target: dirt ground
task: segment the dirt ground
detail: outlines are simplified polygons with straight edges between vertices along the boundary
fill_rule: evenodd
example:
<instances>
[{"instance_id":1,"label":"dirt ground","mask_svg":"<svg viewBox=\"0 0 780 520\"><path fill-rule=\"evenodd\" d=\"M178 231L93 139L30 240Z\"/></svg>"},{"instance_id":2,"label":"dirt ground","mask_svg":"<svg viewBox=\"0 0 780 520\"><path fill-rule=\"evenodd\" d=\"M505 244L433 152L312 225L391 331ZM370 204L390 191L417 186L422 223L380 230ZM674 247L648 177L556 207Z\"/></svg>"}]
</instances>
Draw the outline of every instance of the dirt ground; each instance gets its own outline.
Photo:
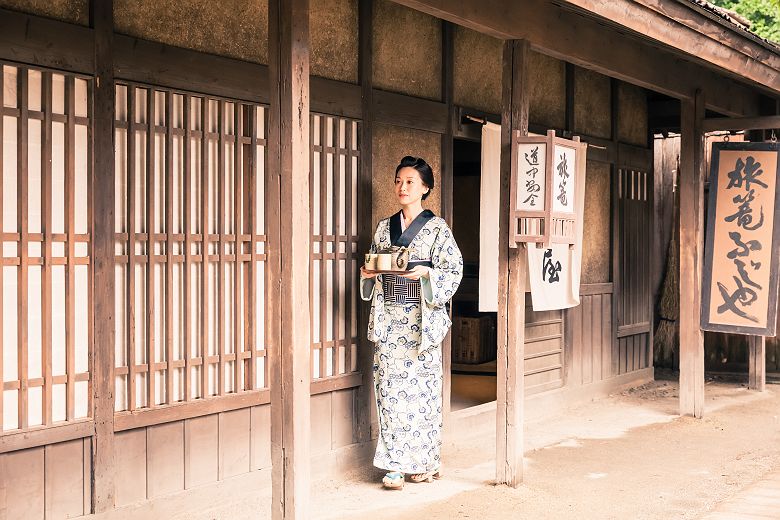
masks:
<instances>
[{"instance_id":1,"label":"dirt ground","mask_svg":"<svg viewBox=\"0 0 780 520\"><path fill-rule=\"evenodd\" d=\"M768 385L766 393L749 392L742 382L707 380L705 418L700 420L677 417L678 395L676 382L662 380L568 410L560 416L526 424L526 453L524 483L519 489L493 485L495 438L488 424L483 432L457 432L460 441L444 450L444 479L430 484L407 484L403 491L386 491L378 484L383 473L370 467L353 473L344 479L332 479L314 487L312 509L320 519L416 518L427 520L462 518L481 519L645 519L698 518L729 497L780 468L780 385Z\"/></svg>"}]
</instances>

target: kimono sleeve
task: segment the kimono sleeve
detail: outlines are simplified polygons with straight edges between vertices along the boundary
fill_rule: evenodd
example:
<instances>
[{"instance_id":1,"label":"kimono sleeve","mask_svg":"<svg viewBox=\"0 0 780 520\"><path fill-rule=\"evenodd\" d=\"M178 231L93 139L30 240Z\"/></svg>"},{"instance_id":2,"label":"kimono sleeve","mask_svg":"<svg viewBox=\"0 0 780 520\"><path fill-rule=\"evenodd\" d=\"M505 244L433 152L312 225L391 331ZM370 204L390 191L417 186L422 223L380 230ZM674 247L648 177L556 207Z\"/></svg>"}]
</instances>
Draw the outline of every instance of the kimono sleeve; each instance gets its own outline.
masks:
<instances>
[{"instance_id":1,"label":"kimono sleeve","mask_svg":"<svg viewBox=\"0 0 780 520\"><path fill-rule=\"evenodd\" d=\"M421 288L426 303L435 308L440 308L445 306L455 293L461 281L463 272L463 261L461 253L448 226L444 222L438 232L431 254L431 261L433 266L429 271L429 276L421 278Z\"/></svg>"},{"instance_id":2,"label":"kimono sleeve","mask_svg":"<svg viewBox=\"0 0 780 520\"><path fill-rule=\"evenodd\" d=\"M369 301L372 299L376 284L377 278L364 278L361 271L360 282L360 295L362 300ZM369 253L374 254L380 249L377 245L380 240L380 234L382 223L380 222L377 227L369 249Z\"/></svg>"}]
</instances>

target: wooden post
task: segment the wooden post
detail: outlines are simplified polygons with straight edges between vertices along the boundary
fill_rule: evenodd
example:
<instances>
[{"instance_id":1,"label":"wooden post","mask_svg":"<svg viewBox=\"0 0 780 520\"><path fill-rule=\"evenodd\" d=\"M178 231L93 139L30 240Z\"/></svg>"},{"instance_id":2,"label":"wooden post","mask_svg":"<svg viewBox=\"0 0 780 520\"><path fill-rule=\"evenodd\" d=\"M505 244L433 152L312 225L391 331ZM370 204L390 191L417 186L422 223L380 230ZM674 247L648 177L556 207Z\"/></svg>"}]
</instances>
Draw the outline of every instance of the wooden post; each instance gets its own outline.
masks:
<instances>
[{"instance_id":1,"label":"wooden post","mask_svg":"<svg viewBox=\"0 0 780 520\"><path fill-rule=\"evenodd\" d=\"M440 178L441 202L441 215L452 229L454 216L453 195L454 171L454 150L453 133L454 121L457 116L457 111L453 103L454 89L453 73L454 67L454 26L450 22L442 21L442 101L447 105L448 113L445 131L441 137L441 174ZM450 331L442 342L442 365L443 375L442 398L443 422L443 442L450 445L454 439L450 426L451 422L452 346L452 335Z\"/></svg>"},{"instance_id":2,"label":"wooden post","mask_svg":"<svg viewBox=\"0 0 780 520\"><path fill-rule=\"evenodd\" d=\"M359 75L362 96L361 105L363 117L360 128L360 165L358 175L359 183L358 187L359 241L359 253L368 251L373 237L372 206L372 131L373 125L372 40L372 18L373 0L359 0ZM372 438L372 428L378 428L377 410L374 398L373 359L373 345L366 337L370 308L364 304L359 306L358 337L359 337L358 366L363 378L357 397L357 435L359 442L369 442Z\"/></svg>"},{"instance_id":3,"label":"wooden post","mask_svg":"<svg viewBox=\"0 0 780 520\"><path fill-rule=\"evenodd\" d=\"M276 301L279 312L272 319L281 319L281 327L277 329L279 341L271 357L272 515L274 519L309 519L310 468L310 362L309 269L310 261L309 152L310 101L309 94L309 0L269 0L269 62L271 102L269 132L269 170L278 177L280 198L279 213L279 236L270 254L278 256L273 282L280 290Z\"/></svg>"},{"instance_id":4,"label":"wooden post","mask_svg":"<svg viewBox=\"0 0 780 520\"><path fill-rule=\"evenodd\" d=\"M748 336L749 354L749 358L748 362L749 368L749 381L748 388L752 390L765 391L766 375L766 344L764 336Z\"/></svg>"},{"instance_id":5,"label":"wooden post","mask_svg":"<svg viewBox=\"0 0 780 520\"><path fill-rule=\"evenodd\" d=\"M700 328L700 319L704 237L703 233L704 135L702 129L705 107L703 93L698 89L692 99L682 100L681 113L680 191L680 300L679 323L680 351L680 414L702 418L704 406L704 349L703 334Z\"/></svg>"},{"instance_id":6,"label":"wooden post","mask_svg":"<svg viewBox=\"0 0 780 520\"><path fill-rule=\"evenodd\" d=\"M516 487L522 482L523 473L524 373L525 286L527 266L527 255L523 248L510 249L508 245L509 234L510 180L514 162L511 155L511 141L514 131L519 130L523 136L528 134L529 99L528 94L528 63L529 45L527 41L511 40L505 42L503 56L503 80L501 146L501 201L499 229L499 300L498 323L497 390L496 482Z\"/></svg>"},{"instance_id":7,"label":"wooden post","mask_svg":"<svg viewBox=\"0 0 780 520\"><path fill-rule=\"evenodd\" d=\"M93 292L94 330L93 334L92 371L93 408L95 433L92 443L92 512L99 513L114 509L115 480L114 475L114 313L115 306L114 283L114 174L114 130L115 104L113 58L113 0L92 0L90 8L91 23L95 36L95 66L93 130L93 213L97 218L93 218Z\"/></svg>"}]
</instances>

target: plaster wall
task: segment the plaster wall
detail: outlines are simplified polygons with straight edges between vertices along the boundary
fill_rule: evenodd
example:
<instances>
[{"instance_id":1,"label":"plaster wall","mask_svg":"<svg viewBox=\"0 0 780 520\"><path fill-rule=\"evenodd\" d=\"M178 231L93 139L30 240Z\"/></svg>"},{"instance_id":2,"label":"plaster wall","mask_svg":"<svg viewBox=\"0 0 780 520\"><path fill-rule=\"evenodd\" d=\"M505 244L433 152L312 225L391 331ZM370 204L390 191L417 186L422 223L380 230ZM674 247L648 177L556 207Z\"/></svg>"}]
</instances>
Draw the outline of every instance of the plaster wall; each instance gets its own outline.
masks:
<instances>
[{"instance_id":1,"label":"plaster wall","mask_svg":"<svg viewBox=\"0 0 780 520\"><path fill-rule=\"evenodd\" d=\"M611 137L611 99L610 95L611 89L610 78L587 69L575 67L574 84L574 134L581 134L608 139Z\"/></svg>"},{"instance_id":2,"label":"plaster wall","mask_svg":"<svg viewBox=\"0 0 780 520\"><path fill-rule=\"evenodd\" d=\"M375 88L436 100L441 99L442 83L442 23L439 19L399 5L386 0L376 0L373 6L373 80Z\"/></svg>"},{"instance_id":3,"label":"plaster wall","mask_svg":"<svg viewBox=\"0 0 780 520\"><path fill-rule=\"evenodd\" d=\"M646 147L648 139L648 117L647 96L645 90L639 87L626 83L620 82L618 90L618 135L620 142Z\"/></svg>"},{"instance_id":4,"label":"plaster wall","mask_svg":"<svg viewBox=\"0 0 780 520\"><path fill-rule=\"evenodd\" d=\"M529 90L529 119L531 123L545 126L549 128L563 128L565 124L565 118L566 98L565 94L566 84L564 62L548 56L534 52L529 52L529 69L530 73Z\"/></svg>"},{"instance_id":5,"label":"plaster wall","mask_svg":"<svg viewBox=\"0 0 780 520\"><path fill-rule=\"evenodd\" d=\"M116 31L128 35L175 46L258 63L268 64L268 0L235 0L216 2L209 0L114 0L114 16Z\"/></svg>"},{"instance_id":6,"label":"plaster wall","mask_svg":"<svg viewBox=\"0 0 780 520\"><path fill-rule=\"evenodd\" d=\"M610 282L610 264L611 252L610 229L611 225L610 212L611 193L610 186L610 164L588 160L587 167L584 213L583 251L581 281L582 284Z\"/></svg>"},{"instance_id":7,"label":"plaster wall","mask_svg":"<svg viewBox=\"0 0 780 520\"><path fill-rule=\"evenodd\" d=\"M311 12L310 19L310 73L313 75L356 84L358 80L359 43L358 22L358 11L357 0L311 0L310 5Z\"/></svg>"},{"instance_id":8,"label":"plaster wall","mask_svg":"<svg viewBox=\"0 0 780 520\"><path fill-rule=\"evenodd\" d=\"M441 139L439 134L382 124L376 124L373 129L373 161L372 184L372 230L379 221L397 212L399 208L394 190L394 175L396 167L403 156L410 155L422 157L430 164L434 172L435 186L431 194L423 203L423 207L431 210L439 216L441 209Z\"/></svg>"},{"instance_id":9,"label":"plaster wall","mask_svg":"<svg viewBox=\"0 0 780 520\"><path fill-rule=\"evenodd\" d=\"M503 41L460 26L455 26L453 37L453 57L454 61L453 80L453 98L456 105L477 109L488 113L501 114L502 80L502 63Z\"/></svg>"},{"instance_id":10,"label":"plaster wall","mask_svg":"<svg viewBox=\"0 0 780 520\"><path fill-rule=\"evenodd\" d=\"M88 0L0 0L0 7L12 10L41 16L85 26L89 25L89 4Z\"/></svg>"}]
</instances>

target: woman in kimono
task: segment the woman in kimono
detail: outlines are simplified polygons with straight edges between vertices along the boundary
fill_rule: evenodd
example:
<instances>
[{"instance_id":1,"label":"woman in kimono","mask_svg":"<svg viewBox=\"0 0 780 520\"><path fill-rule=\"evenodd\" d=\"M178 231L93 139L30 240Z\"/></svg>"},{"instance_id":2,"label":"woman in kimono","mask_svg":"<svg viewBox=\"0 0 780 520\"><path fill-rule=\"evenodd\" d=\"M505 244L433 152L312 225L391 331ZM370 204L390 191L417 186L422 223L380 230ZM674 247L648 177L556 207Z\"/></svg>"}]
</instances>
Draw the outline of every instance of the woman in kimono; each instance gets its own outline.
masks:
<instances>
[{"instance_id":1,"label":"woman in kimono","mask_svg":"<svg viewBox=\"0 0 780 520\"><path fill-rule=\"evenodd\" d=\"M383 480L384 487L401 490L406 476L416 483L439 478L442 422L442 386L443 379L441 343L451 325L447 305L457 289L462 277L463 262L460 251L446 222L429 210L423 210L421 203L430 193L434 186L433 170L423 159L407 156L400 161L395 174L395 193L402 208L399 212L380 221L375 232L370 252L374 253L392 246L408 247L410 255L407 270L401 274L376 274L361 267L361 298L372 303L368 327L368 339L375 342L373 371L380 428L374 460L374 466L388 471Z\"/></svg>"}]
</instances>

